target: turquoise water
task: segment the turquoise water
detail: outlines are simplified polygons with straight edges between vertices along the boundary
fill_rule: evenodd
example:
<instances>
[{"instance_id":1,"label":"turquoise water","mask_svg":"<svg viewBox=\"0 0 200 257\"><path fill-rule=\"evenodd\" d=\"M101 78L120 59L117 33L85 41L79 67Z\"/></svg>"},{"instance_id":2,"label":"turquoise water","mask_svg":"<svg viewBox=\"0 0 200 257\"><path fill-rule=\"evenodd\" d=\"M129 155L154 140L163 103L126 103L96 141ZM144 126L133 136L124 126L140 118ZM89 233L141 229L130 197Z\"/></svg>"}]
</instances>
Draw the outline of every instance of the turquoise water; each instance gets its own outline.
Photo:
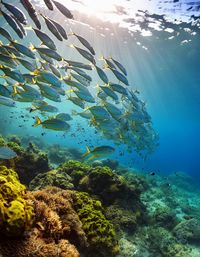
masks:
<instances>
[{"instance_id":1,"label":"turquoise water","mask_svg":"<svg viewBox=\"0 0 200 257\"><path fill-rule=\"evenodd\" d=\"M60 67L67 62L61 61L53 62L62 74L61 80L64 91L60 103L43 97L46 102L58 108L57 113L51 113L36 111L30 113L30 108L35 108L36 101L20 103L19 99L21 94L18 90L16 99L15 88L21 89L15 80L7 80L0 70L0 83L12 90L11 98L17 102L15 107L0 106L0 150L7 145L16 152L17 157L6 160L0 156L0 198L4 200L0 206L0 255L13 257L29 256L33 257L54 256L83 257L200 257L200 202L199 198L200 142L200 57L200 5L199 1L124 1L104 1L70 1L60 1L72 11L75 20L65 18L58 10L49 11L42 1L32 1L37 11L44 32L54 41L58 52L63 58L91 65L92 70L84 70L93 79L87 88L95 100L93 104L80 100L86 106L83 110L68 99L75 94L70 86L62 81L71 71L70 67L65 71ZM13 168L18 174L20 182L26 185L27 191L19 194L25 207L27 199L33 205L36 218L28 229L23 226L28 221L23 214L16 234L16 222L10 231L10 221L6 215L13 200L3 199L7 192L3 187L10 178L5 174L13 171L6 168ZM99 86L104 84L93 65L73 48L72 44L87 50L71 32L84 37L94 47L96 64L107 74L109 80L119 84L127 90L129 96L122 97L117 93L119 100L115 101L108 97L103 100L98 96ZM28 24L24 26L27 35L21 40L6 22L0 15L0 26L8 31L14 40L28 47L32 46L41 47L41 42L32 31L34 24L19 1L13 1L28 17ZM124 114L110 118L113 123L108 123L108 119L98 121L95 116L89 119L82 118L74 113L90 110L91 106L106 106L107 102L114 104ZM43 121L49 121L60 113L68 113L72 119L66 122L71 127L66 131L59 131L52 129L47 129L40 125L34 127L38 117ZM68 34L68 40L59 41L48 29L39 13L43 14L60 23ZM115 76L111 67L106 67L102 58L113 58L121 63L126 69L129 86L122 83ZM42 71L40 67L43 62L35 50L38 68L35 72L36 79L35 86L39 79L36 75ZM16 179L7 184L9 195L18 183ZM146 122L133 115L135 110L146 115ZM88 147L93 151L92 158L84 157ZM17 215L22 214L18 207L10 212L11 221L17 208ZM0 35L1 44L6 46L10 42ZM31 73L20 65L16 67L22 73ZM116 239L110 231L112 224L116 232ZM112 249L115 244L119 246L119 254ZM69 254L62 247L74 250ZM16 253L12 250L16 243ZM4 238L4 233L10 236ZM2 164L8 167L2 168Z\"/></svg>"},{"instance_id":2,"label":"turquoise water","mask_svg":"<svg viewBox=\"0 0 200 257\"><path fill-rule=\"evenodd\" d=\"M66 21L62 24L68 33L71 30L75 31L86 38L95 48L97 59L103 54L105 56L112 56L119 60L127 69L129 82L132 88L140 91L140 99L146 102L147 110L151 116L154 129L158 133L160 138L158 146L154 153L150 154L145 161L133 151L130 155L123 146L115 145L117 152L111 157L129 166L133 166L139 170L160 171L168 173L176 171L183 171L192 174L198 175L200 163L199 162L199 118L200 92L198 87L200 79L199 70L199 32L198 25L192 26L183 24L197 32L195 36L181 29L177 36L175 32L170 33L163 31L152 30L152 36L143 36L135 32L129 32L123 28L119 28L116 24L104 23L100 20L77 14L77 18L90 25L80 24L76 21ZM25 123L22 119L17 120L8 117L10 109L1 106L2 112L6 117L2 122L2 129L4 133L25 134L35 135L49 143L58 143L65 146L72 145L84 152L87 145L92 146L96 146L100 143L114 146L114 142L105 140L99 133L94 134L94 128L88 127L88 123L77 117L73 117L71 129L65 136L63 141L62 133L58 133L46 130L45 135L41 137L42 128L32 128L33 120L29 117ZM84 60L80 55L67 46L72 43L77 43L76 39L71 37L67 42L59 42L52 34L52 37L55 41L60 54L72 60ZM36 45L39 45L39 40L32 34L31 29L27 30L28 36L22 41L18 39L14 33L8 26L1 16L1 22L17 40L24 43L28 46L30 42ZM70 101L64 101L61 103L56 103L60 112L66 112L70 113L72 109L77 109ZM31 104L23 104L17 103L17 108L13 109L15 115L9 114L11 116L19 117L19 113L28 115L25 109ZM96 87L96 83L102 83L97 74L91 73L94 76L91 90L95 95ZM58 12L52 13L43 8L44 13L59 21ZM75 130L78 123L86 130L82 132ZM121 149L126 153L122 156L119 155ZM49 33L43 23L43 31ZM168 39L174 35L174 39Z\"/></svg>"}]
</instances>

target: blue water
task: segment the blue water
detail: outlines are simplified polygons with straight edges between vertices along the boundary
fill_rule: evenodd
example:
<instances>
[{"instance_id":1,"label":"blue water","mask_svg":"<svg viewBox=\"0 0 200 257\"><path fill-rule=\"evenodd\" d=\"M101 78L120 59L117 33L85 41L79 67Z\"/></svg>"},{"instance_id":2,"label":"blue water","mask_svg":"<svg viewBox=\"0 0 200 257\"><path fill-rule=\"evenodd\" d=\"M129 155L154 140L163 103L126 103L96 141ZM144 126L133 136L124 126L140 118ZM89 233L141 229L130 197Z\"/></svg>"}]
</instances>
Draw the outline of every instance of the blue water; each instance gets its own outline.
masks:
<instances>
[{"instance_id":1,"label":"blue water","mask_svg":"<svg viewBox=\"0 0 200 257\"><path fill-rule=\"evenodd\" d=\"M130 83L133 89L139 89L140 93L140 98L146 102L147 109L152 118L153 126L160 138L158 147L154 153L149 156L145 161L135 153L131 153L125 152L122 157L117 154L125 149L124 146L115 146L117 149L116 154L111 157L118 160L122 164L147 172L151 171L169 173L176 171L183 171L199 178L200 164L200 72L200 61L199 57L200 51L200 35L190 35L183 34L171 40L167 39L166 32L157 33L156 36L144 37L138 34L130 35L125 29L121 29L114 25L110 26L109 31L103 31L104 36L101 35L100 30L86 30L84 25L76 24L69 24L67 21L67 29L69 32L69 25L78 33L87 38L95 48L98 57L103 54L106 56L112 55L123 63L127 70ZM45 135L41 136L42 128L32 128L33 122L31 118L29 122L19 128L20 120L8 121L7 115L11 115L11 109L0 107L3 118L2 127L4 134L13 133L23 135L34 135L45 141L49 144L58 143L64 146L74 146L84 152L87 145L92 146L107 144L114 146L113 142L108 141L98 134L82 119L76 118L71 124L72 130L63 138L63 133L47 131ZM60 54L67 54L68 58L77 60L77 54L74 54L67 46L57 42ZM70 102L59 104L60 110L70 112L74 107ZM14 111L16 116L25 112L26 105L17 104L18 109ZM185 44L180 42L187 39L192 40ZM95 86L100 78L96 77ZM85 131L77 130L77 126ZM51 13L51 18L55 17ZM113 31L114 35L110 35Z\"/></svg>"}]
</instances>

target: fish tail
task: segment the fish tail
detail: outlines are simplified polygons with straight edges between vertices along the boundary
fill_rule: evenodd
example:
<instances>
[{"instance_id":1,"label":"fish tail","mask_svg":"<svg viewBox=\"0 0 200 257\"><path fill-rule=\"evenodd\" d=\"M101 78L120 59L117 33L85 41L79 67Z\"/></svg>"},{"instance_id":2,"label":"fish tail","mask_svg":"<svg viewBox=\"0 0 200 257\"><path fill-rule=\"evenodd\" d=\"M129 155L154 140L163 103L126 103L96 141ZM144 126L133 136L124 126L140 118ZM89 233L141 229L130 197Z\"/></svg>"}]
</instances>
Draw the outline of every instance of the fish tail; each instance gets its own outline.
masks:
<instances>
[{"instance_id":1,"label":"fish tail","mask_svg":"<svg viewBox=\"0 0 200 257\"><path fill-rule=\"evenodd\" d=\"M23 27L27 30L33 30L33 27L31 26L25 26Z\"/></svg>"},{"instance_id":2,"label":"fish tail","mask_svg":"<svg viewBox=\"0 0 200 257\"><path fill-rule=\"evenodd\" d=\"M39 126L42 122L40 118L39 118L37 115L35 119L36 119L34 126L35 127Z\"/></svg>"},{"instance_id":3,"label":"fish tail","mask_svg":"<svg viewBox=\"0 0 200 257\"><path fill-rule=\"evenodd\" d=\"M76 47L72 44L71 44L67 46L70 46L68 47L74 48Z\"/></svg>"},{"instance_id":4,"label":"fish tail","mask_svg":"<svg viewBox=\"0 0 200 257\"><path fill-rule=\"evenodd\" d=\"M33 51L35 50L35 46L31 43L29 45L29 49Z\"/></svg>"},{"instance_id":5,"label":"fish tail","mask_svg":"<svg viewBox=\"0 0 200 257\"><path fill-rule=\"evenodd\" d=\"M82 157L89 155L91 152L90 148L87 146L86 145L86 150L87 150L83 155L82 153Z\"/></svg>"},{"instance_id":6,"label":"fish tail","mask_svg":"<svg viewBox=\"0 0 200 257\"><path fill-rule=\"evenodd\" d=\"M99 60L104 60L104 55L102 53L99 58Z\"/></svg>"},{"instance_id":7,"label":"fish tail","mask_svg":"<svg viewBox=\"0 0 200 257\"><path fill-rule=\"evenodd\" d=\"M13 87L13 91L12 96L15 96L20 93L17 88L17 85L14 85Z\"/></svg>"},{"instance_id":8,"label":"fish tail","mask_svg":"<svg viewBox=\"0 0 200 257\"><path fill-rule=\"evenodd\" d=\"M70 33L67 35L70 36L75 35L75 34L70 27Z\"/></svg>"}]
</instances>

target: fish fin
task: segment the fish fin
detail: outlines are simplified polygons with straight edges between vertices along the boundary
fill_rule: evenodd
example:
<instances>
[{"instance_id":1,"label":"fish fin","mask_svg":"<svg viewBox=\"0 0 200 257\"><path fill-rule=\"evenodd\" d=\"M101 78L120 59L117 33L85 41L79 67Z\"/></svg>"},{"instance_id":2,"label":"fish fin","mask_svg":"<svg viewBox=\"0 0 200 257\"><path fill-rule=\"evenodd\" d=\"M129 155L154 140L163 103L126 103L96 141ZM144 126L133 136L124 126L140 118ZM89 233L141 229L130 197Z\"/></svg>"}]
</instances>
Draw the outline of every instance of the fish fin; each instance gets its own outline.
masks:
<instances>
[{"instance_id":1,"label":"fish fin","mask_svg":"<svg viewBox=\"0 0 200 257\"><path fill-rule=\"evenodd\" d=\"M39 126L42 122L40 118L39 118L37 115L35 119L36 119L34 126L35 127Z\"/></svg>"},{"instance_id":2,"label":"fish fin","mask_svg":"<svg viewBox=\"0 0 200 257\"><path fill-rule=\"evenodd\" d=\"M91 152L90 148L87 146L86 145L86 150L87 150L83 155L82 153L82 157L89 155Z\"/></svg>"}]
</instances>

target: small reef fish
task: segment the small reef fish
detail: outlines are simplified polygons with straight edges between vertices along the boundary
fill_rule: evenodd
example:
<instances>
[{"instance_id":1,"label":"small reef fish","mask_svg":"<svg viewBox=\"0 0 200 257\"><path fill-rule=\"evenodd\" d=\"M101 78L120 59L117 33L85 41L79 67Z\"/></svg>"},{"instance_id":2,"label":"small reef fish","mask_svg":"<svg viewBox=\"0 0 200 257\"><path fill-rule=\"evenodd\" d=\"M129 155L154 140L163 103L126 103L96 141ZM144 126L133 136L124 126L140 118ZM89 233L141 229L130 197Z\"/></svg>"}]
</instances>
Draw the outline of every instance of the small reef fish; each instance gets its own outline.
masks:
<instances>
[{"instance_id":1,"label":"small reef fish","mask_svg":"<svg viewBox=\"0 0 200 257\"><path fill-rule=\"evenodd\" d=\"M52 19L48 18L55 26L62 37L67 40L68 38L67 34L65 30L59 23Z\"/></svg>"},{"instance_id":2,"label":"small reef fish","mask_svg":"<svg viewBox=\"0 0 200 257\"><path fill-rule=\"evenodd\" d=\"M36 121L34 125L34 127L36 127L40 125L44 128L57 131L66 131L70 129L70 125L64 121L63 121L59 119L54 118L50 118L44 121L40 121L42 120L38 117L36 117Z\"/></svg>"},{"instance_id":3,"label":"small reef fish","mask_svg":"<svg viewBox=\"0 0 200 257\"><path fill-rule=\"evenodd\" d=\"M36 61L33 60L32 62L27 61L27 60L17 57L13 59L17 61L22 65L28 70L32 72L33 72L37 69L37 65Z\"/></svg>"},{"instance_id":4,"label":"small reef fish","mask_svg":"<svg viewBox=\"0 0 200 257\"><path fill-rule=\"evenodd\" d=\"M33 107L29 109L29 112L39 111L43 112L47 112L54 113L58 112L58 108L54 106L50 105L45 102L42 102L44 103L39 106L35 106L37 105L33 104L32 103Z\"/></svg>"},{"instance_id":5,"label":"small reef fish","mask_svg":"<svg viewBox=\"0 0 200 257\"><path fill-rule=\"evenodd\" d=\"M67 65L75 67L88 70L92 70L92 69L91 65L82 63L82 62L73 61L65 59L65 61L69 64ZM69 69L71 68L70 66Z\"/></svg>"},{"instance_id":6,"label":"small reef fish","mask_svg":"<svg viewBox=\"0 0 200 257\"><path fill-rule=\"evenodd\" d=\"M48 71L43 70L39 70L34 73L36 76L37 74L36 79L39 81L43 81L52 85L56 87L57 88L61 88L62 84L61 80L58 78L52 73Z\"/></svg>"},{"instance_id":7,"label":"small reef fish","mask_svg":"<svg viewBox=\"0 0 200 257\"><path fill-rule=\"evenodd\" d=\"M76 105L83 109L85 108L84 102L78 97L72 96L70 96L66 99L69 100Z\"/></svg>"},{"instance_id":8,"label":"small reef fish","mask_svg":"<svg viewBox=\"0 0 200 257\"><path fill-rule=\"evenodd\" d=\"M44 19L47 27L49 30L58 40L63 41L63 39L59 32L57 28L52 21L48 19L48 17L42 14L40 14Z\"/></svg>"},{"instance_id":9,"label":"small reef fish","mask_svg":"<svg viewBox=\"0 0 200 257\"><path fill-rule=\"evenodd\" d=\"M11 41L12 46L18 51L23 54L33 59L35 59L35 55L32 50L27 47L26 46L16 42L17 41Z\"/></svg>"},{"instance_id":10,"label":"small reef fish","mask_svg":"<svg viewBox=\"0 0 200 257\"><path fill-rule=\"evenodd\" d=\"M6 65L7 66L11 67L12 68L16 68L17 65L13 58L9 55L0 54L0 59L1 63Z\"/></svg>"},{"instance_id":11,"label":"small reef fish","mask_svg":"<svg viewBox=\"0 0 200 257\"><path fill-rule=\"evenodd\" d=\"M44 2L48 9L52 11L53 9L53 5L51 0L44 0Z\"/></svg>"},{"instance_id":12,"label":"small reef fish","mask_svg":"<svg viewBox=\"0 0 200 257\"><path fill-rule=\"evenodd\" d=\"M11 98L12 94L10 90L4 85L0 84L0 95L6 97Z\"/></svg>"},{"instance_id":13,"label":"small reef fish","mask_svg":"<svg viewBox=\"0 0 200 257\"><path fill-rule=\"evenodd\" d=\"M11 99L4 96L0 96L0 105L4 105L10 107L15 107L16 105L15 101Z\"/></svg>"},{"instance_id":14,"label":"small reef fish","mask_svg":"<svg viewBox=\"0 0 200 257\"><path fill-rule=\"evenodd\" d=\"M93 64L97 63L96 62L93 55L89 52L79 47L72 44L71 43L70 47L75 48L79 53L81 55L86 59L88 60Z\"/></svg>"},{"instance_id":15,"label":"small reef fish","mask_svg":"<svg viewBox=\"0 0 200 257\"><path fill-rule=\"evenodd\" d=\"M69 114L65 113L61 113L57 114L55 118L58 119L65 121L69 121L73 119L72 118Z\"/></svg>"},{"instance_id":16,"label":"small reef fish","mask_svg":"<svg viewBox=\"0 0 200 257\"><path fill-rule=\"evenodd\" d=\"M25 81L24 77L23 76L20 71L16 70L13 70L5 66L1 66L0 64L0 69L4 72L5 76L9 77L15 80L20 83L24 83Z\"/></svg>"},{"instance_id":17,"label":"small reef fish","mask_svg":"<svg viewBox=\"0 0 200 257\"><path fill-rule=\"evenodd\" d=\"M96 70L98 74L102 81L106 84L109 82L108 79L107 75L105 73L102 69L95 65Z\"/></svg>"},{"instance_id":18,"label":"small reef fish","mask_svg":"<svg viewBox=\"0 0 200 257\"><path fill-rule=\"evenodd\" d=\"M5 6L8 11L12 13L19 22L25 24L23 25L27 25L27 20L25 15L20 9L15 6L8 3L5 3L5 2L1 0L1 3Z\"/></svg>"},{"instance_id":19,"label":"small reef fish","mask_svg":"<svg viewBox=\"0 0 200 257\"><path fill-rule=\"evenodd\" d=\"M115 59L111 57L111 59L115 64L123 73L126 77L127 76L127 72L123 65L119 62L115 60Z\"/></svg>"},{"instance_id":20,"label":"small reef fish","mask_svg":"<svg viewBox=\"0 0 200 257\"><path fill-rule=\"evenodd\" d=\"M55 5L60 12L65 16L70 19L73 19L73 16L69 9L59 2L55 1L56 0L52 0Z\"/></svg>"},{"instance_id":21,"label":"small reef fish","mask_svg":"<svg viewBox=\"0 0 200 257\"><path fill-rule=\"evenodd\" d=\"M50 49L46 47L36 47L32 45L31 44L31 49L35 50L33 49L35 49L40 53L45 55L58 61L62 61L62 57L54 50Z\"/></svg>"},{"instance_id":22,"label":"small reef fish","mask_svg":"<svg viewBox=\"0 0 200 257\"><path fill-rule=\"evenodd\" d=\"M12 148L6 147L2 146L4 147L0 147L0 159L6 159L8 160L16 157L17 156L16 152L11 149Z\"/></svg>"},{"instance_id":23,"label":"small reef fish","mask_svg":"<svg viewBox=\"0 0 200 257\"><path fill-rule=\"evenodd\" d=\"M116 149L110 146L97 146L99 147L95 147L92 151L88 146L87 148L87 152L82 155L84 157L90 155L92 155L87 159L90 160L96 158L98 158L108 156L114 153L115 150Z\"/></svg>"},{"instance_id":24,"label":"small reef fish","mask_svg":"<svg viewBox=\"0 0 200 257\"><path fill-rule=\"evenodd\" d=\"M4 29L1 27L0 28L0 34L6 38L7 40L12 41L13 40L11 36L8 31Z\"/></svg>"},{"instance_id":25,"label":"small reef fish","mask_svg":"<svg viewBox=\"0 0 200 257\"><path fill-rule=\"evenodd\" d=\"M1 10L2 11L0 11L7 22L10 26L17 34L21 39L22 37L23 39L24 35L16 21L10 16L12 15L7 14Z\"/></svg>"},{"instance_id":26,"label":"small reef fish","mask_svg":"<svg viewBox=\"0 0 200 257\"><path fill-rule=\"evenodd\" d=\"M28 13L30 17L33 21L38 29L41 29L41 24L38 17L37 16L36 10L35 9L32 3L28 0L20 0L21 3L24 7Z\"/></svg>"},{"instance_id":27,"label":"small reef fish","mask_svg":"<svg viewBox=\"0 0 200 257\"><path fill-rule=\"evenodd\" d=\"M76 37L82 44L83 45L89 50L92 55L95 55L95 52L93 48L89 42L84 38L79 35L77 35L77 34L73 32L69 35L73 35L76 36Z\"/></svg>"},{"instance_id":28,"label":"small reef fish","mask_svg":"<svg viewBox=\"0 0 200 257\"><path fill-rule=\"evenodd\" d=\"M76 110L72 110L72 112L71 112L73 116L79 115L81 117L87 119L92 119L92 114L87 110L86 110L82 112L77 112Z\"/></svg>"},{"instance_id":29,"label":"small reef fish","mask_svg":"<svg viewBox=\"0 0 200 257\"><path fill-rule=\"evenodd\" d=\"M110 119L110 115L107 111L103 106L99 106L95 105L97 106L92 106L87 108L86 110L88 110L92 113L95 118L95 119L100 120L105 120Z\"/></svg>"},{"instance_id":30,"label":"small reef fish","mask_svg":"<svg viewBox=\"0 0 200 257\"><path fill-rule=\"evenodd\" d=\"M114 74L115 75L117 79L123 83L128 86L129 84L129 83L126 77L121 73L117 70L115 69L110 69Z\"/></svg>"},{"instance_id":31,"label":"small reef fish","mask_svg":"<svg viewBox=\"0 0 200 257\"><path fill-rule=\"evenodd\" d=\"M125 89L122 85L113 83L109 83L109 87L113 89L112 90L125 96L128 94L126 88Z\"/></svg>"},{"instance_id":32,"label":"small reef fish","mask_svg":"<svg viewBox=\"0 0 200 257\"><path fill-rule=\"evenodd\" d=\"M47 84L42 83L38 83L38 85L40 89L42 96L43 96L53 101L57 102L61 102L61 98L58 92L53 88L51 86Z\"/></svg>"},{"instance_id":33,"label":"small reef fish","mask_svg":"<svg viewBox=\"0 0 200 257\"><path fill-rule=\"evenodd\" d=\"M118 95L114 92L113 91L110 87L106 86L99 86L100 89L104 91L107 95L113 99L113 100L118 101Z\"/></svg>"},{"instance_id":34,"label":"small reef fish","mask_svg":"<svg viewBox=\"0 0 200 257\"><path fill-rule=\"evenodd\" d=\"M75 79L85 86L88 87L90 85L90 81L86 79L78 74L76 74L72 72L70 72L70 75Z\"/></svg>"},{"instance_id":35,"label":"small reef fish","mask_svg":"<svg viewBox=\"0 0 200 257\"><path fill-rule=\"evenodd\" d=\"M56 50L56 48L55 44L51 38L45 33L40 30L39 30L35 28L33 28L33 30L37 36L42 42L44 44L48 47L53 50Z\"/></svg>"},{"instance_id":36,"label":"small reef fish","mask_svg":"<svg viewBox=\"0 0 200 257\"><path fill-rule=\"evenodd\" d=\"M94 98L91 94L87 89L83 90L79 91L81 90L73 90L73 91L77 96L78 97L82 100L90 103L95 103L95 99Z\"/></svg>"}]
</instances>

